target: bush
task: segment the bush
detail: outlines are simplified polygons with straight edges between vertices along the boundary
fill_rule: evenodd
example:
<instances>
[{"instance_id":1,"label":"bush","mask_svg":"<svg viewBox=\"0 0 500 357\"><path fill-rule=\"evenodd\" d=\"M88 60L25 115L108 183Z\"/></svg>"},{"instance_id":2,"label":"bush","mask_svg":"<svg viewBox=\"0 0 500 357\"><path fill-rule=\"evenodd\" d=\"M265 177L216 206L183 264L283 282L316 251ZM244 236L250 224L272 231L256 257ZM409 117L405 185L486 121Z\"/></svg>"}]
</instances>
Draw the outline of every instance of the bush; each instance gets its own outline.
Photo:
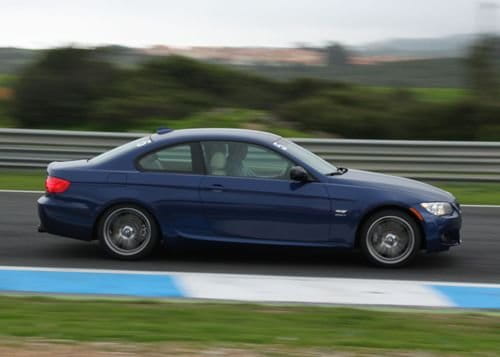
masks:
<instances>
[{"instance_id":1,"label":"bush","mask_svg":"<svg viewBox=\"0 0 500 357\"><path fill-rule=\"evenodd\" d=\"M285 127L293 131L296 127L305 132L352 138L473 140L484 139L500 140L500 105L493 101L484 101L477 97L464 95L451 101L439 100L427 101L421 91L375 89L319 79L298 79L287 82L280 82L219 66L179 57L160 58L130 69L119 69L101 60L102 56L91 50L65 48L48 51L35 63L26 69L14 84L15 94L11 104L13 116L23 127L80 128L104 130L124 130L147 127L152 122L167 121L177 127L192 125L206 126L219 121L212 119L221 109L230 108L269 113L265 123L250 123L272 128ZM225 118L232 123L238 110ZM252 121L252 114L241 119ZM238 114L237 126L243 126ZM197 114L209 112L210 116Z\"/></svg>"},{"instance_id":2,"label":"bush","mask_svg":"<svg viewBox=\"0 0 500 357\"><path fill-rule=\"evenodd\" d=\"M39 61L26 68L15 85L15 95L13 103L13 112L15 117L23 127L69 127L78 126L90 120L89 113L94 102L107 94L117 76L115 68L106 63L96 61L93 57L93 51L73 48L63 48L46 52Z\"/></svg>"}]
</instances>

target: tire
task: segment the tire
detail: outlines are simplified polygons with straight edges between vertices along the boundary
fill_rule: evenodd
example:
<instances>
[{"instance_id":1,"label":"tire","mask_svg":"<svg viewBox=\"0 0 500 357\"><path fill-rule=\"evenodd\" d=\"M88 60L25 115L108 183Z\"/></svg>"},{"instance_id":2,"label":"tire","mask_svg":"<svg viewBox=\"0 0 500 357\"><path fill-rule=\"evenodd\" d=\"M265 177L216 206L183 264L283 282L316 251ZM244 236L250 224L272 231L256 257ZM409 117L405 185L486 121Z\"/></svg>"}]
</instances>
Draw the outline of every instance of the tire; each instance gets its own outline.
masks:
<instances>
[{"instance_id":1,"label":"tire","mask_svg":"<svg viewBox=\"0 0 500 357\"><path fill-rule=\"evenodd\" d=\"M381 267L390 268L394 268L404 266L408 264L414 259L421 247L422 241L422 232L420 227L416 221L408 214L402 211L394 209L380 211L368 218L366 222L362 225L360 233L360 246L363 253L368 260L373 264Z\"/></svg>"},{"instance_id":2,"label":"tire","mask_svg":"<svg viewBox=\"0 0 500 357\"><path fill-rule=\"evenodd\" d=\"M133 205L119 205L108 209L99 220L97 231L100 244L104 251L112 257L124 260L137 260L145 257L151 254L153 250L157 245L159 240L159 231L154 218L145 210L140 207Z\"/></svg>"}]
</instances>

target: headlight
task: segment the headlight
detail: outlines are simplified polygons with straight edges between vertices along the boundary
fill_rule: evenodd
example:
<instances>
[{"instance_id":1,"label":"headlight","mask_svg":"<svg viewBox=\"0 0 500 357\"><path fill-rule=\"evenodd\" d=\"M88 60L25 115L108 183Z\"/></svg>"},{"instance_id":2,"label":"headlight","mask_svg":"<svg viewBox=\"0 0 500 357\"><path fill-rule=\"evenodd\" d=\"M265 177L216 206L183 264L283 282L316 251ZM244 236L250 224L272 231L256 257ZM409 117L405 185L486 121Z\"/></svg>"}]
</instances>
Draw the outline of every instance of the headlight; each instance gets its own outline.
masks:
<instances>
[{"instance_id":1,"label":"headlight","mask_svg":"<svg viewBox=\"0 0 500 357\"><path fill-rule=\"evenodd\" d=\"M443 216L452 214L453 210L453 209L450 203L444 202L432 202L428 203L421 203L421 206L427 210L430 213L437 216Z\"/></svg>"}]
</instances>

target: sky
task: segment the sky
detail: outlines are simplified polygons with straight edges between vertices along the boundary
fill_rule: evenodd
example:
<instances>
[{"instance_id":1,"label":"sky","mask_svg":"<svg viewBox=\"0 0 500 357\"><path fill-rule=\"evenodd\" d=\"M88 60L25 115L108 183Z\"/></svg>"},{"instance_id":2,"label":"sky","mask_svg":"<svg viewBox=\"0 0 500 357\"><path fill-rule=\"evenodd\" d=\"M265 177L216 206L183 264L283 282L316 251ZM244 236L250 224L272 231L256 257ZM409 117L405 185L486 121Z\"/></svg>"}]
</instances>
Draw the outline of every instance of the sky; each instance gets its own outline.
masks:
<instances>
[{"instance_id":1,"label":"sky","mask_svg":"<svg viewBox=\"0 0 500 357\"><path fill-rule=\"evenodd\" d=\"M77 44L87 46L107 44L116 44L140 47L147 47L152 45L191 46L274 46L283 47L298 44L324 45L329 42L338 42L355 45L391 38L419 38L474 33L482 26L495 23L494 14L500 10L478 11L480 0L153 0L0 0L0 47L9 46L32 48L43 48Z\"/></svg>"}]
</instances>

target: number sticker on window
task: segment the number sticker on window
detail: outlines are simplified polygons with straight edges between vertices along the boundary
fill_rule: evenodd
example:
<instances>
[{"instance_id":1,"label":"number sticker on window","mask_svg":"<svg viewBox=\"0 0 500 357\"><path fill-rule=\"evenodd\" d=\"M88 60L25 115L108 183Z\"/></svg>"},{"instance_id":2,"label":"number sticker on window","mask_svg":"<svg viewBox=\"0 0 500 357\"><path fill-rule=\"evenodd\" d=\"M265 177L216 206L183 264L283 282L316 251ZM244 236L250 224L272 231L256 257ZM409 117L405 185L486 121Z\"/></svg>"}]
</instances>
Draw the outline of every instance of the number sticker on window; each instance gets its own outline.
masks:
<instances>
[{"instance_id":1,"label":"number sticker on window","mask_svg":"<svg viewBox=\"0 0 500 357\"><path fill-rule=\"evenodd\" d=\"M283 145L278 143L279 142L274 142L273 145L284 151L288 150L287 149L286 146Z\"/></svg>"}]
</instances>

